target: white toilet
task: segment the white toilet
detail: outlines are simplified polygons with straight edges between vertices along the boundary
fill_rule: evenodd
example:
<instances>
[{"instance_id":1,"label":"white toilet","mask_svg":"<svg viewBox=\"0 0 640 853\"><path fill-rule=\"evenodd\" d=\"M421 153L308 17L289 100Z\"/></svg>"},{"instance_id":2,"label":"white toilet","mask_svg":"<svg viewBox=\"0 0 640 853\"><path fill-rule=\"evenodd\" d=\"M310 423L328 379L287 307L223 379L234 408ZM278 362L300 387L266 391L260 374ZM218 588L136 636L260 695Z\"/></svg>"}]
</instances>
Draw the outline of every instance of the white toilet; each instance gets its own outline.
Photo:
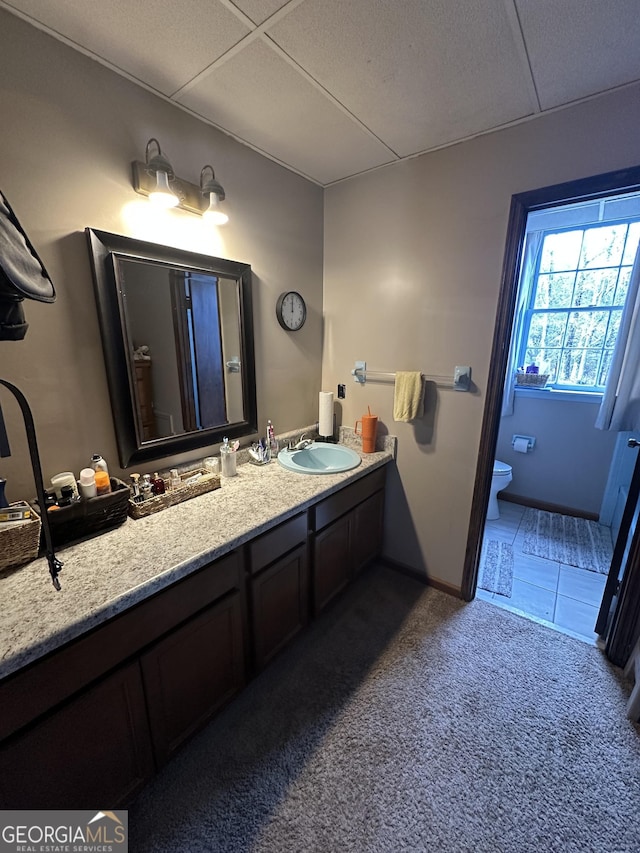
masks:
<instances>
[{"instance_id":1,"label":"white toilet","mask_svg":"<svg viewBox=\"0 0 640 853\"><path fill-rule=\"evenodd\" d=\"M494 463L489 502L486 516L487 520L494 520L500 517L497 495L502 490L512 481L512 467L496 459Z\"/></svg>"}]
</instances>

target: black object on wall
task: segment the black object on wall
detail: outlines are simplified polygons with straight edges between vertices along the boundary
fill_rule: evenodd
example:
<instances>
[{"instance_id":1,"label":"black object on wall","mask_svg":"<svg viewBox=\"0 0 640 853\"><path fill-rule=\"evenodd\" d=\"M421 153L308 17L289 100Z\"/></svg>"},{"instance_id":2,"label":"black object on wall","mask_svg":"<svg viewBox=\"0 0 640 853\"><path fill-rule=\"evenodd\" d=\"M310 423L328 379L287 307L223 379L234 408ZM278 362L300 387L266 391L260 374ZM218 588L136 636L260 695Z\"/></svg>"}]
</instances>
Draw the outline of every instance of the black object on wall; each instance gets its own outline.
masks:
<instances>
[{"instance_id":1,"label":"black object on wall","mask_svg":"<svg viewBox=\"0 0 640 853\"><path fill-rule=\"evenodd\" d=\"M25 337L28 327L21 302L26 298L48 303L55 301L55 290L45 268L4 195L0 191L0 340L20 341ZM0 378L0 384L6 387L17 398L24 420L38 501L40 508L46 555L53 584L58 591L61 587L57 575L63 564L55 555L45 504L42 474L32 413L25 397L17 387ZM0 407L0 457L10 456L10 448L3 415Z\"/></svg>"}]
</instances>

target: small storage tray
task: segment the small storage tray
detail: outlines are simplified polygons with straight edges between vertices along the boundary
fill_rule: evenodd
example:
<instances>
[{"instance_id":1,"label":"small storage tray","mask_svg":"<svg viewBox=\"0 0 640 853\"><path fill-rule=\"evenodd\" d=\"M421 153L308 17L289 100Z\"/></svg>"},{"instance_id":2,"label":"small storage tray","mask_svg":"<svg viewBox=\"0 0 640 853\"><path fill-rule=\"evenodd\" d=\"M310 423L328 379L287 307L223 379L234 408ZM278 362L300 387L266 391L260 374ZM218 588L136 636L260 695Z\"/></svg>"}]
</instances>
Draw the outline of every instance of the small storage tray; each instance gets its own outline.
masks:
<instances>
[{"instance_id":1,"label":"small storage tray","mask_svg":"<svg viewBox=\"0 0 640 853\"><path fill-rule=\"evenodd\" d=\"M29 518L14 522L0 522L0 571L19 568L37 557L39 548L41 523L40 517L33 511ZM10 504L11 507L27 507L28 503L21 501Z\"/></svg>"},{"instance_id":2,"label":"small storage tray","mask_svg":"<svg viewBox=\"0 0 640 853\"><path fill-rule=\"evenodd\" d=\"M184 472L180 475L181 485L176 488L138 503L128 500L128 513L134 519L143 518L167 508L220 487L220 475L210 473L206 468L199 468ZM197 474L201 475L199 479L192 483L184 482Z\"/></svg>"},{"instance_id":3,"label":"small storage tray","mask_svg":"<svg viewBox=\"0 0 640 853\"><path fill-rule=\"evenodd\" d=\"M111 493L77 501L66 507L62 507L48 512L48 519L54 546L65 545L112 529L123 523L127 517L129 490L126 484L117 478L110 477ZM34 508L38 510L37 503Z\"/></svg>"},{"instance_id":4,"label":"small storage tray","mask_svg":"<svg viewBox=\"0 0 640 853\"><path fill-rule=\"evenodd\" d=\"M544 374L525 374L516 374L516 383L519 387L544 388L550 375Z\"/></svg>"}]
</instances>

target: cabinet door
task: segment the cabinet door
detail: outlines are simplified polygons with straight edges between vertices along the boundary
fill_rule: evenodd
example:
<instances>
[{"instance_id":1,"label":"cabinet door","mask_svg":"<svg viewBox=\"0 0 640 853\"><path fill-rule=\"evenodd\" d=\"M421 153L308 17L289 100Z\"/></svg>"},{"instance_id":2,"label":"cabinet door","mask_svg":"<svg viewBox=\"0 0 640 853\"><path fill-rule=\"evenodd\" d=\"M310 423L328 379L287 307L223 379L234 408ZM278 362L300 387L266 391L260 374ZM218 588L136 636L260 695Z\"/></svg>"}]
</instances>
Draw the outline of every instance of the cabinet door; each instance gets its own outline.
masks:
<instances>
[{"instance_id":1,"label":"cabinet door","mask_svg":"<svg viewBox=\"0 0 640 853\"><path fill-rule=\"evenodd\" d=\"M214 713L243 687L245 680L241 597L236 591L174 631L141 657L141 661L153 744L157 763L162 764L180 745L184 740L203 725Z\"/></svg>"},{"instance_id":2,"label":"cabinet door","mask_svg":"<svg viewBox=\"0 0 640 853\"><path fill-rule=\"evenodd\" d=\"M135 663L123 668L73 699L27 732L6 741L0 749L0 808L5 809L90 809L103 802L115 807L130 801L154 771L139 665Z\"/></svg>"},{"instance_id":3,"label":"cabinet door","mask_svg":"<svg viewBox=\"0 0 640 853\"><path fill-rule=\"evenodd\" d=\"M251 586L251 603L255 665L258 670L262 669L269 660L298 633L308 621L307 549L306 544L300 546L252 579Z\"/></svg>"},{"instance_id":4,"label":"cabinet door","mask_svg":"<svg viewBox=\"0 0 640 853\"><path fill-rule=\"evenodd\" d=\"M353 547L353 563L355 572L360 571L364 565L379 555L382 548L384 504L384 492L380 491L376 493L359 505L354 512L354 519L352 543Z\"/></svg>"},{"instance_id":5,"label":"cabinet door","mask_svg":"<svg viewBox=\"0 0 640 853\"><path fill-rule=\"evenodd\" d=\"M352 513L349 513L327 527L315 536L314 545L313 576L313 613L317 614L347 585L350 579L351 557L350 548Z\"/></svg>"}]
</instances>

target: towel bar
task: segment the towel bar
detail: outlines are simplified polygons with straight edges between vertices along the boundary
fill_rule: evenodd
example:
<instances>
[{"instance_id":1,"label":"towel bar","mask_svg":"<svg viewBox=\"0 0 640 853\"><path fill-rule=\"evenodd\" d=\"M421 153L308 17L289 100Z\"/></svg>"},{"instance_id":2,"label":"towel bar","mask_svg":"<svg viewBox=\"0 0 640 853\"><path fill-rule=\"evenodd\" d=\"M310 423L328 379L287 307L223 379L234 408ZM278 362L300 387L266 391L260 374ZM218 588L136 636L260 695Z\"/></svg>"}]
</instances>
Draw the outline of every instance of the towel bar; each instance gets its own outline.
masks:
<instances>
[{"instance_id":1,"label":"towel bar","mask_svg":"<svg viewBox=\"0 0 640 853\"><path fill-rule=\"evenodd\" d=\"M456 390L465 391L470 390L471 371L471 367L467 366L455 366L454 377L438 375L427 375L423 374L424 380L433 382L440 387L452 388ZM396 373L392 372L378 371L368 370L365 361L356 361L354 369L351 372L357 382L364 385L369 378L373 381L395 381Z\"/></svg>"}]
</instances>

